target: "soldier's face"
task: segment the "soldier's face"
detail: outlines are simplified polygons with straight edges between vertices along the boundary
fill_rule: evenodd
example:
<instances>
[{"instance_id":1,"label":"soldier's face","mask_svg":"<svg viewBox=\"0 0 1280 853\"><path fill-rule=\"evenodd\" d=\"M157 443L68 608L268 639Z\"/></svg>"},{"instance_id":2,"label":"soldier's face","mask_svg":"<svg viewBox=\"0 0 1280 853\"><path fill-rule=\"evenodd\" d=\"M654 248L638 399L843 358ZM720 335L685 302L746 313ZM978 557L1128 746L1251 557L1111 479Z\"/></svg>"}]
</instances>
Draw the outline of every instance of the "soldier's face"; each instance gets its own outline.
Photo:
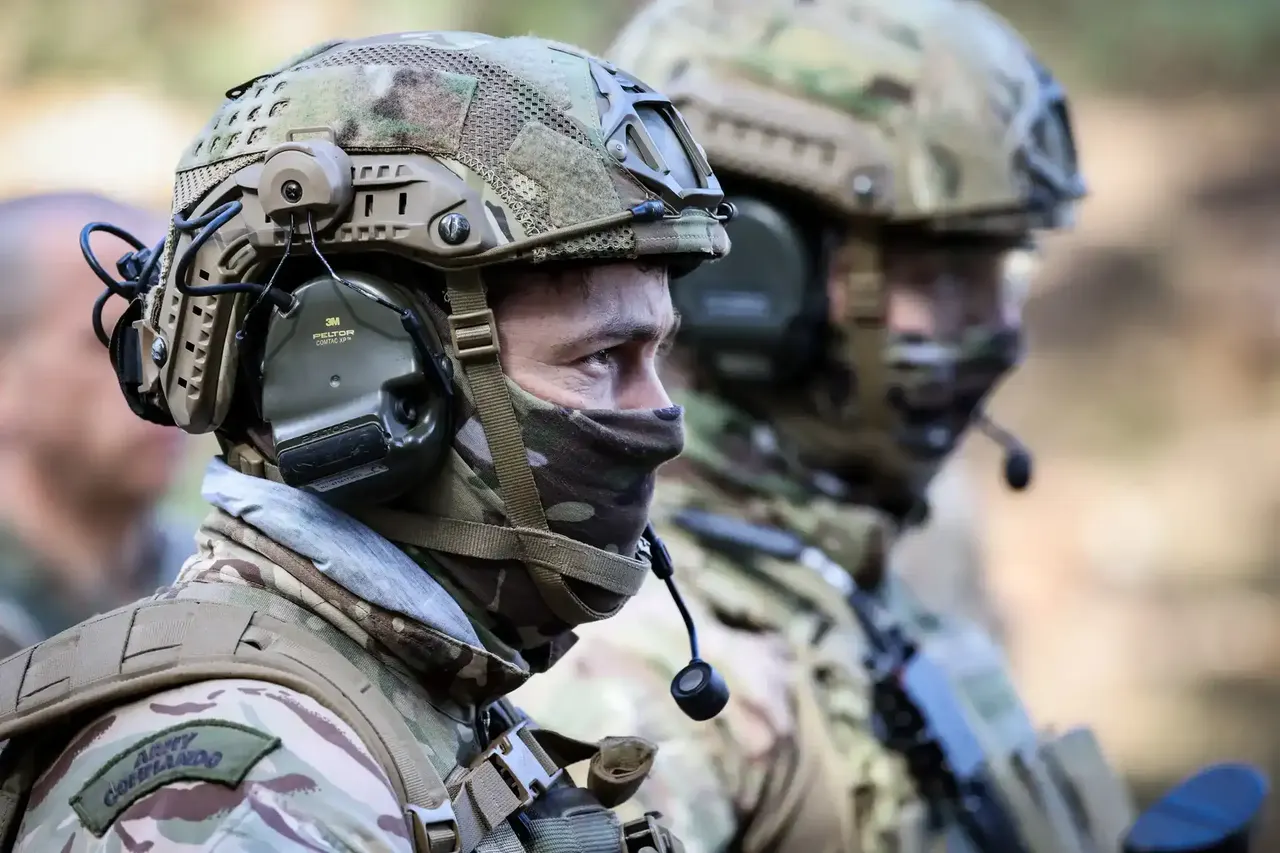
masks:
<instances>
[{"instance_id":1,"label":"soldier's face","mask_svg":"<svg viewBox=\"0 0 1280 853\"><path fill-rule=\"evenodd\" d=\"M1006 274L1012 253L1005 248L957 248L921 240L886 244L883 249L882 259L887 305L887 322L891 333L947 343L959 342L968 330L975 328L1017 330L1021 325L1025 290L1016 277ZM833 266L829 289L834 317L843 317L848 294L846 285L847 267L841 253Z\"/></svg>"},{"instance_id":2,"label":"soldier's face","mask_svg":"<svg viewBox=\"0 0 1280 853\"><path fill-rule=\"evenodd\" d=\"M1021 324L1021 300L1006 292L1004 270L1007 253L1001 250L958 251L927 249L885 254L885 270L889 296L888 324L893 332L948 342L959 342L970 327L1017 329Z\"/></svg>"},{"instance_id":3,"label":"soldier's face","mask_svg":"<svg viewBox=\"0 0 1280 853\"><path fill-rule=\"evenodd\" d=\"M672 403L657 373L658 356L669 346L677 327L677 317L672 305L665 268L623 263L550 273L535 272L507 285L510 289L499 302L496 316L501 346L501 360L505 373L526 391L548 402L574 409L625 410L668 407Z\"/></svg>"},{"instance_id":4,"label":"soldier's face","mask_svg":"<svg viewBox=\"0 0 1280 853\"><path fill-rule=\"evenodd\" d=\"M0 418L7 441L18 445L65 487L99 499L149 500L159 498L167 488L181 461L182 435L179 430L159 427L137 418L126 405L106 351L91 329L90 314L101 285L77 254L62 247L42 254L46 265L39 283L42 291L26 325L6 345L0 357ZM108 302L103 321L109 333L124 304L116 297Z\"/></svg>"}]
</instances>

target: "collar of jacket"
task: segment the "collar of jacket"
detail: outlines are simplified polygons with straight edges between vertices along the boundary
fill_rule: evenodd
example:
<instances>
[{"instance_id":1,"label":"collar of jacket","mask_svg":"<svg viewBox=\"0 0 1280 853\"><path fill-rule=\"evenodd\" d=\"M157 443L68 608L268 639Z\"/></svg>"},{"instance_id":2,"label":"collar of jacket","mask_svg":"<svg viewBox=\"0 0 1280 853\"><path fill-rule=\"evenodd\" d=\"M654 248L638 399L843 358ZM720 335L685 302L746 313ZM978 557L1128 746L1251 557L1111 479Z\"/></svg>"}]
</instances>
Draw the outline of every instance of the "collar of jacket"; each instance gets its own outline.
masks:
<instances>
[{"instance_id":1,"label":"collar of jacket","mask_svg":"<svg viewBox=\"0 0 1280 853\"><path fill-rule=\"evenodd\" d=\"M412 629L398 628L392 642L382 642L409 669L429 679L437 668L452 672L460 659L471 660L478 678L467 679L469 698L480 704L505 694L527 679L531 667L507 645L489 649L460 605L437 581L400 548L355 519L303 490L237 472L217 458L208 465L201 493L208 502L314 566L320 576L350 594L356 604L372 610L380 617L373 623L407 621ZM417 634L431 637L431 642L407 647L399 639ZM294 578L305 587L307 578ZM321 590L310 590L324 599Z\"/></svg>"}]
</instances>

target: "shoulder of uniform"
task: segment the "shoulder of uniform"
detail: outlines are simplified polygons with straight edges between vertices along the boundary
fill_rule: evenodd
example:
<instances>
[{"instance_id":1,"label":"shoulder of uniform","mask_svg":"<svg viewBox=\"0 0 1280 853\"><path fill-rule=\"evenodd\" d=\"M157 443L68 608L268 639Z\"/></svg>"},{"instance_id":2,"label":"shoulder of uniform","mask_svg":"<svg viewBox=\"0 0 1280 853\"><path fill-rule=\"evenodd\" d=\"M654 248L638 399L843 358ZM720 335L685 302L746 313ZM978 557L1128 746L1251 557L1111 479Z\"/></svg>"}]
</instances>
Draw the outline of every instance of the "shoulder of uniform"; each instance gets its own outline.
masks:
<instances>
[{"instance_id":1,"label":"shoulder of uniform","mask_svg":"<svg viewBox=\"0 0 1280 853\"><path fill-rule=\"evenodd\" d=\"M111 710L77 733L35 784L24 818L20 850L61 849L69 827L100 837L116 826L140 845L146 839L164 848L178 823L184 823L181 837L200 836L199 845L211 845L234 821L238 838L287 847L288 831L329 849L346 850L344 837L355 839L350 849L360 849L359 833L389 833L408 842L399 804L385 773L353 730L333 713L302 693L265 682L243 679L221 679L192 684L154 694ZM288 797L288 811L275 814L283 797Z\"/></svg>"}]
</instances>

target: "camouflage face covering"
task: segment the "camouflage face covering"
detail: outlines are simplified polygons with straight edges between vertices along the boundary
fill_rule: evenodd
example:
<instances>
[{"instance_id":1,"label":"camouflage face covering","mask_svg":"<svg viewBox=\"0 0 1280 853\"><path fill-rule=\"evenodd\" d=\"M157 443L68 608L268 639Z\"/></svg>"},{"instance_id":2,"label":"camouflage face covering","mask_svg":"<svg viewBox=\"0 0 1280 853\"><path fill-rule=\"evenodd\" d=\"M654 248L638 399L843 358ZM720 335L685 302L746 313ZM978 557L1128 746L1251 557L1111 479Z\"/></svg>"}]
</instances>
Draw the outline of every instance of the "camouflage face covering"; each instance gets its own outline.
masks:
<instances>
[{"instance_id":1,"label":"camouflage face covering","mask_svg":"<svg viewBox=\"0 0 1280 853\"><path fill-rule=\"evenodd\" d=\"M532 472L551 531L612 553L633 556L647 522L657 467L681 454L684 439L683 412L679 406L639 410L574 410L550 404L531 395L508 379L507 386L522 432ZM498 626L502 639L524 649L542 645L573 627L552 614L524 566L517 561L488 561L438 553L437 559L451 577L489 614L501 617ZM487 440L473 403L464 395L450 464L439 481L412 497L413 503L424 512L509 527ZM626 602L623 596L566 578L575 593L597 611L613 613Z\"/></svg>"}]
</instances>

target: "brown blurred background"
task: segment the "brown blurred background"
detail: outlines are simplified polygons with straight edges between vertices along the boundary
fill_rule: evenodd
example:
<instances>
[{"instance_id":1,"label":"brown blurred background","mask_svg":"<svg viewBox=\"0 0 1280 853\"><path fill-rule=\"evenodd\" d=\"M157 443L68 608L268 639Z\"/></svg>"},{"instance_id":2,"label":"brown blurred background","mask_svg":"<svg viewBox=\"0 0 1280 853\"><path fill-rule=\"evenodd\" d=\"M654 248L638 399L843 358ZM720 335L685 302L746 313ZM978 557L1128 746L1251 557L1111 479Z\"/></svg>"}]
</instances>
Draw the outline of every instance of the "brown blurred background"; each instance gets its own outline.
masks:
<instances>
[{"instance_id":1,"label":"brown blurred background","mask_svg":"<svg viewBox=\"0 0 1280 853\"><path fill-rule=\"evenodd\" d=\"M1095 724L1111 754L1146 795L1207 760L1257 760L1280 780L1280 56L1280 2L1266 0L999 0L992 4L1019 25L1069 85L1091 194L1075 234L1052 241L1029 311L1032 357L997 397L993 413L1037 451L1037 483L1019 498L1001 491L996 451L981 439L971 440L939 491L942 515L977 526L990 587L1002 615L1017 675L1034 712L1049 724ZM227 90L316 40L408 29L473 29L505 34L532 32L599 49L637 4L631 0L359 0L109 0L0 0L0 194L83 187L164 209L169 202L170 168ZM213 445L200 441L173 501L194 509L200 469ZM1273 807L1266 849L1280 849L1280 807Z\"/></svg>"}]
</instances>

